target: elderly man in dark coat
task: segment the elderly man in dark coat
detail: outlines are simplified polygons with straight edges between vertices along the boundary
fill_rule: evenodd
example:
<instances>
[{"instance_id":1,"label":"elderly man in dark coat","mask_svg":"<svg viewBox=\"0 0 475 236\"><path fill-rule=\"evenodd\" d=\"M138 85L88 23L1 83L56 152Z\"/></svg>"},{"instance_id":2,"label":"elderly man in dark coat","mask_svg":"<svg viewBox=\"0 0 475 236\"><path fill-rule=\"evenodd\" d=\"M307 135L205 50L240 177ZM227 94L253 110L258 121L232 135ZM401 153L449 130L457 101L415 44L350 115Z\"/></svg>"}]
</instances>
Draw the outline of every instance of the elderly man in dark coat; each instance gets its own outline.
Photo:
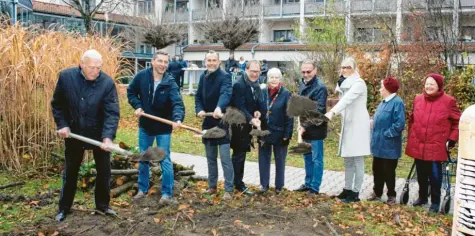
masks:
<instances>
[{"instance_id":1,"label":"elderly man in dark coat","mask_svg":"<svg viewBox=\"0 0 475 236\"><path fill-rule=\"evenodd\" d=\"M220 62L218 53L214 51L209 51L206 55L206 66L207 70L202 74L199 83L197 92L195 96L195 109L198 116L204 119L202 125L203 130L208 130L217 126L222 126L219 119L229 104L232 96L231 78L229 74L221 70L219 66ZM217 188L218 174L217 157L219 152L225 180L225 193L222 200L228 200L232 199L234 173L230 155L230 141L229 136L218 139L209 139L203 138L203 142L205 146L208 166L208 194L217 194ZM204 116L206 112L213 112L213 117L208 117Z\"/></svg>"},{"instance_id":2,"label":"elderly man in dark coat","mask_svg":"<svg viewBox=\"0 0 475 236\"><path fill-rule=\"evenodd\" d=\"M96 209L112 216L118 214L109 207L110 197L110 153L107 147L111 145L117 131L119 118L119 103L115 84L109 76L101 71L102 63L102 56L95 50L88 50L82 55L80 66L62 70L59 74L59 78L51 102L54 119L60 136L65 138L65 168L63 174L63 184L59 204L59 211L55 219L62 222L70 211L75 195L78 173L85 151L92 148L97 172L95 192ZM68 139L70 132L96 140L100 140L104 143L101 148L89 145L81 141Z\"/></svg>"}]
</instances>

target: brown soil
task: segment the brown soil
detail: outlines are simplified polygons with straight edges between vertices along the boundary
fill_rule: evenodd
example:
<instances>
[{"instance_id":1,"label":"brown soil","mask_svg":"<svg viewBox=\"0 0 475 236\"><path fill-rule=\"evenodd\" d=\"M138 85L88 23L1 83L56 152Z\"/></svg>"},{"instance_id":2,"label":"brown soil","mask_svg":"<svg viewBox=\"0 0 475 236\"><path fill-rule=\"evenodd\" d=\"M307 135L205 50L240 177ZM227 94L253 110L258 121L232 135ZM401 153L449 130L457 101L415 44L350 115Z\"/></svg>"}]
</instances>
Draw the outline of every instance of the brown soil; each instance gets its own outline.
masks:
<instances>
[{"instance_id":1,"label":"brown soil","mask_svg":"<svg viewBox=\"0 0 475 236\"><path fill-rule=\"evenodd\" d=\"M112 204L113 208L119 212L119 217L105 216L83 211L73 211L64 222L57 223L53 220L53 216L44 219L34 225L24 227L6 235L54 235L92 235L96 236L105 235L109 236L117 235L234 235L332 235L332 227L341 233L340 229L332 224L326 217L331 215L331 201L326 196L309 197L303 193L292 193L285 191L278 195L271 191L263 195L257 195L250 197L236 193L232 201L225 202L221 201L223 191L214 197L203 193L207 185L204 181L191 184L174 197L175 203L165 206L158 205L159 193L130 203Z\"/></svg>"}]
</instances>

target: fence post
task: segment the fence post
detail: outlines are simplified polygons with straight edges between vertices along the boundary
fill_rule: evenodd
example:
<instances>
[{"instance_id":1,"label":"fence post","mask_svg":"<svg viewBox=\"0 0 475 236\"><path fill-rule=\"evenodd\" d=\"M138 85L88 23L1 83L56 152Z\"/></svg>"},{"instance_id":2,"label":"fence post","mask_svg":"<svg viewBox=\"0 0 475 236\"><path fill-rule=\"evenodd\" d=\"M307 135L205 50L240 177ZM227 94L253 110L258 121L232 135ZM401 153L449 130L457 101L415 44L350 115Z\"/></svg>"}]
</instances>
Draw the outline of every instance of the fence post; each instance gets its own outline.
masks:
<instances>
[{"instance_id":1,"label":"fence post","mask_svg":"<svg viewBox=\"0 0 475 236\"><path fill-rule=\"evenodd\" d=\"M465 110L462 115L459 124L459 146L457 164L456 182L454 200L454 210L452 230L452 235L454 236L463 233L470 235L475 235L475 225L471 219L475 211L475 105L472 105Z\"/></svg>"}]
</instances>

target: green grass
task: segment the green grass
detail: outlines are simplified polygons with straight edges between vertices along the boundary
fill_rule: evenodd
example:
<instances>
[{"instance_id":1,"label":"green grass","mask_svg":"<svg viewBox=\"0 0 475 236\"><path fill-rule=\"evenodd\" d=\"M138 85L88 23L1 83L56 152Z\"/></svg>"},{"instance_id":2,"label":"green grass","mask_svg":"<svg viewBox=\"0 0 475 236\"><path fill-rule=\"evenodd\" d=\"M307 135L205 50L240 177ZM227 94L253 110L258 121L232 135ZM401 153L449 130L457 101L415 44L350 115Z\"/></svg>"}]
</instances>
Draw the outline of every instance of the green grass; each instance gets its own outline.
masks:
<instances>
[{"instance_id":1,"label":"green grass","mask_svg":"<svg viewBox=\"0 0 475 236\"><path fill-rule=\"evenodd\" d=\"M174 152L205 156L205 150L200 138L194 137L192 132L184 130L173 131L172 140L171 151ZM134 118L133 110L130 105L126 103L126 98L122 97L121 106L121 119L128 121L122 123L118 131L116 141L122 141L130 145L138 146L137 123L135 116ZM327 170L344 171L343 158L337 156L338 146L338 136L333 132L329 131L329 135L324 142L324 168ZM185 118L184 123L192 127L201 128L201 119L195 116L194 105L194 96L183 95L185 106ZM405 155L399 160L396 176L406 178L412 164L412 158ZM303 168L304 162L302 155L289 154L286 161L286 165ZM365 160L365 173L372 174L372 158L368 156ZM257 150L253 149L247 156L247 160L252 161L257 161L258 157ZM296 133L295 131L290 146L297 145ZM339 119L333 121L335 127L339 127Z\"/></svg>"}]
</instances>

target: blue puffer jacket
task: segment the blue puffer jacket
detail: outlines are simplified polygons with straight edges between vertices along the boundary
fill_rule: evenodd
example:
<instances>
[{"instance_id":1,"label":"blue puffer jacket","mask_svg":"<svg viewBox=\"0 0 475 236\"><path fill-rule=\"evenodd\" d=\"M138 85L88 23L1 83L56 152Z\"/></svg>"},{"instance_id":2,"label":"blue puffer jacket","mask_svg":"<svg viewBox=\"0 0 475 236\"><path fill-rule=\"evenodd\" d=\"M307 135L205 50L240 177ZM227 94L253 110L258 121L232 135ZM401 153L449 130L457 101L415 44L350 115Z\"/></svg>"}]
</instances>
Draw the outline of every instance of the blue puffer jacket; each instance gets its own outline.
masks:
<instances>
[{"instance_id":1,"label":"blue puffer jacket","mask_svg":"<svg viewBox=\"0 0 475 236\"><path fill-rule=\"evenodd\" d=\"M261 115L264 117L261 128L264 130L268 130L272 133L264 138L264 142L269 144L276 145L288 145L292 135L294 119L287 115L286 111L288 103L291 93L285 88L281 86L279 92L273 96L277 96L274 102L270 108L270 105L274 97L269 97L269 89L263 89L263 99L267 105L264 109L264 113ZM287 140L283 142L283 138L287 138Z\"/></svg>"},{"instance_id":2,"label":"blue puffer jacket","mask_svg":"<svg viewBox=\"0 0 475 236\"><path fill-rule=\"evenodd\" d=\"M379 105L373 118L374 124L371 141L371 151L374 157L389 159L397 159L401 157L402 149L402 132L405 126L405 106L402 100L399 96L396 96L387 102L383 100Z\"/></svg>"},{"instance_id":3,"label":"blue puffer jacket","mask_svg":"<svg viewBox=\"0 0 475 236\"><path fill-rule=\"evenodd\" d=\"M154 82L152 68L148 68L141 71L137 74L129 85L127 91L128 100L131 106L135 109L142 108L145 113L174 121L183 121L185 116L184 104L178 87L173 76L168 73L165 73L153 96ZM141 117L139 121L139 127L144 128L149 135L170 134L172 131L172 126L144 117Z\"/></svg>"}]
</instances>

